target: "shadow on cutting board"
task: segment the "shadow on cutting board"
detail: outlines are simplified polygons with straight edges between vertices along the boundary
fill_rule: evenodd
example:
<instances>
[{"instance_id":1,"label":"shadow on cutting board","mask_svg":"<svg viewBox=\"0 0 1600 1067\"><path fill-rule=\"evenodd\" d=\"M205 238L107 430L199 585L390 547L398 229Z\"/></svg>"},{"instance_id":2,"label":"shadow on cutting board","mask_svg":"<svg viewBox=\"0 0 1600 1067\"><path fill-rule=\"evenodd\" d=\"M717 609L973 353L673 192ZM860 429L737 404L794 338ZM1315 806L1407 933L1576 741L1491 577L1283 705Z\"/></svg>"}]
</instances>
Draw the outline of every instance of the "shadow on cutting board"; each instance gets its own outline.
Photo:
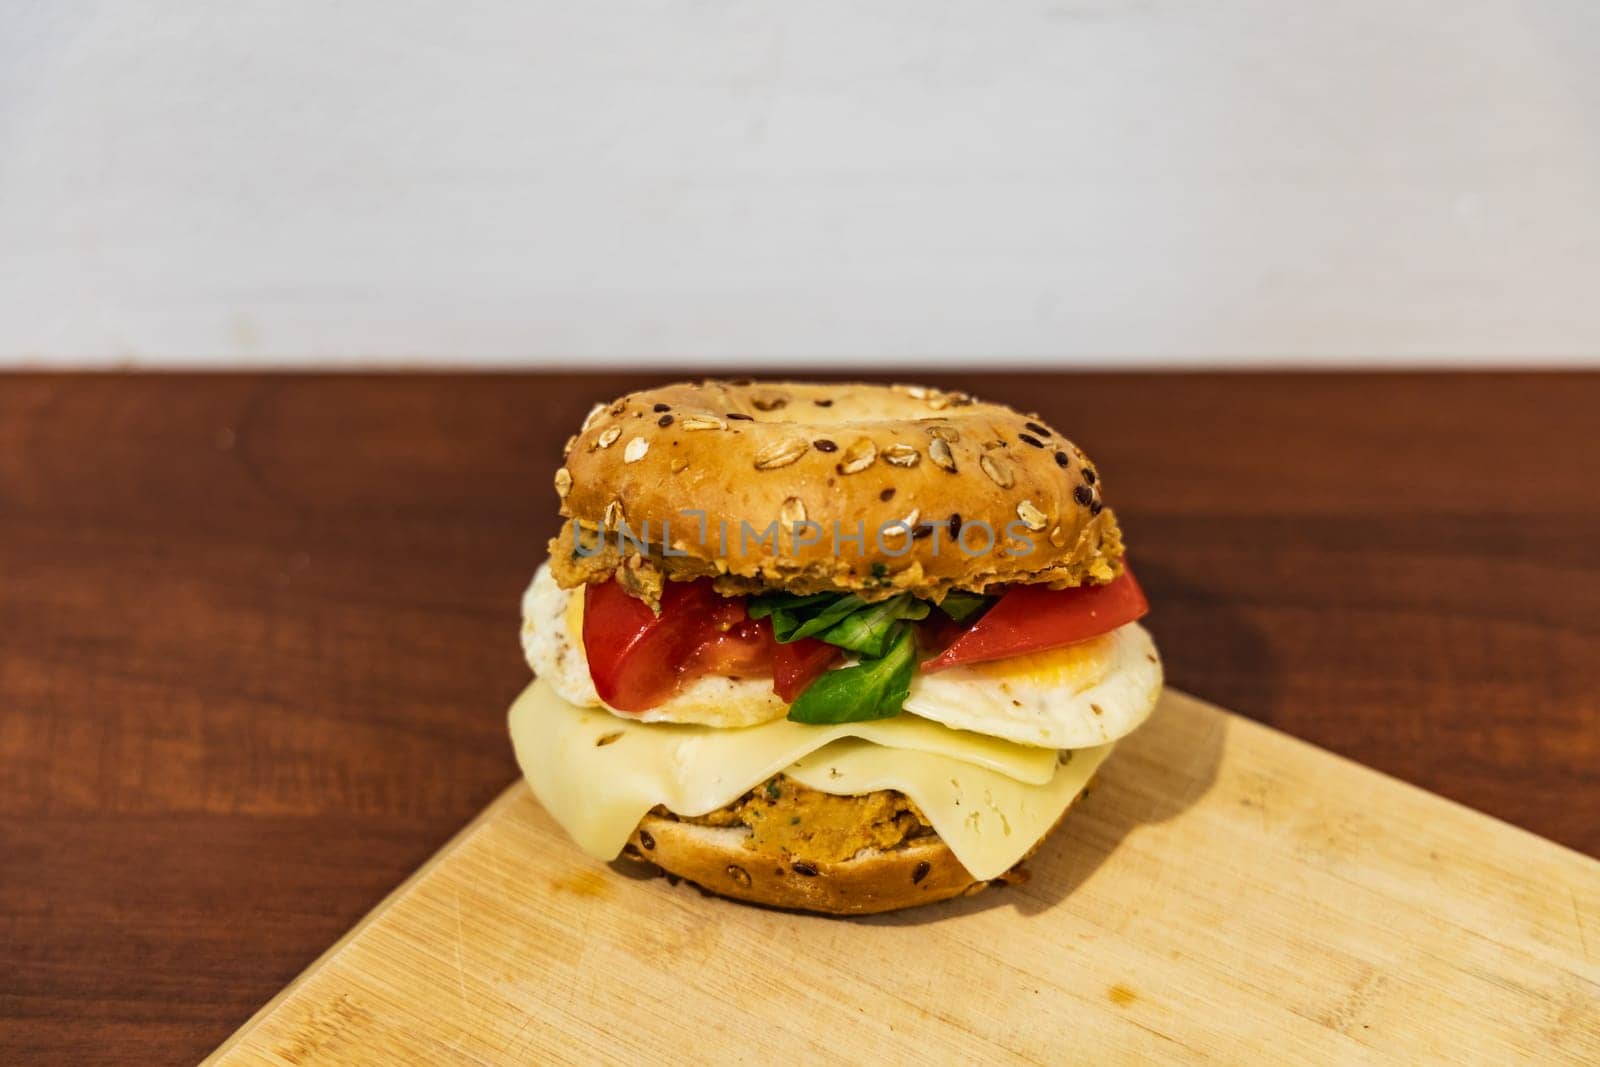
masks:
<instances>
[{"instance_id":1,"label":"shadow on cutting board","mask_svg":"<svg viewBox=\"0 0 1600 1067\"><path fill-rule=\"evenodd\" d=\"M1224 718L1208 719L1201 729L1164 698L1148 721L1119 744L1096 776L1087 794L1070 809L1058 828L1024 867L1030 873L1025 885L996 885L975 895L925 907L851 919L868 925L911 926L1007 905L1025 914L1039 914L1065 899L1100 867L1138 826L1166 822L1186 810L1211 790L1226 743L1228 721ZM1220 605L1211 621L1217 638L1252 653L1248 658L1260 673L1260 685L1273 684L1268 644L1257 629ZM1161 576L1167 589L1179 584L1170 574ZM1142 573L1159 569L1142 560Z\"/></svg>"}]
</instances>

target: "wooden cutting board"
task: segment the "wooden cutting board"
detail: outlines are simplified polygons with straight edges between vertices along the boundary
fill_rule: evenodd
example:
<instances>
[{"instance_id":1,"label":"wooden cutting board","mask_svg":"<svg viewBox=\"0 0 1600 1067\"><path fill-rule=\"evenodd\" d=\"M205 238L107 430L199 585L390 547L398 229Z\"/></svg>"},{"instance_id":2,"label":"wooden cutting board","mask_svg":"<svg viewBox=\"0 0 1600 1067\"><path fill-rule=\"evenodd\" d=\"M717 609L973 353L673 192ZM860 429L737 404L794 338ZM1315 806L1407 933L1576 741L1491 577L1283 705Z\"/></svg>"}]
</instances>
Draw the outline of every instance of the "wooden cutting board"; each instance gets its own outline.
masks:
<instances>
[{"instance_id":1,"label":"wooden cutting board","mask_svg":"<svg viewBox=\"0 0 1600 1067\"><path fill-rule=\"evenodd\" d=\"M893 915L846 921L746 907L589 860L570 844L519 782L213 1054L224 1064L633 1062L643 1060L789 1062L784 1056L827 1055L854 1062L1243 1061L1477 1061L1600 1062L1600 863L1173 691L1147 725L1119 746L1090 793L1036 858L1029 883Z\"/></svg>"}]
</instances>

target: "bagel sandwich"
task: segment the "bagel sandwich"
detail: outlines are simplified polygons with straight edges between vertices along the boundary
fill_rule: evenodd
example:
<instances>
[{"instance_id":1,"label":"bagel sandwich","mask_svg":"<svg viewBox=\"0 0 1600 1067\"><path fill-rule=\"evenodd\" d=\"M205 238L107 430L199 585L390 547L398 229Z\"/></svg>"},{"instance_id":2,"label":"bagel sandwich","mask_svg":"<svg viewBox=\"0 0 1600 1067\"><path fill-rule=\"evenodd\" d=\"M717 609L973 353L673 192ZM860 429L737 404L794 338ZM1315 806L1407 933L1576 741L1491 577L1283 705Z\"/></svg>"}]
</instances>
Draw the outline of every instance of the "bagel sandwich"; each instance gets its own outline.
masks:
<instances>
[{"instance_id":1,"label":"bagel sandwich","mask_svg":"<svg viewBox=\"0 0 1600 1067\"><path fill-rule=\"evenodd\" d=\"M941 900L1024 876L1020 866L1066 814L1115 745L1152 712L1163 682L1159 653L1138 620L1147 612L1098 472L1083 451L1038 415L923 386L709 381L666 385L595 406L566 446L554 479L563 525L523 597L522 647L536 678L511 707L510 730L519 765L540 803L584 851L603 861L630 854L715 894L754 903L833 914L867 914Z\"/></svg>"}]
</instances>

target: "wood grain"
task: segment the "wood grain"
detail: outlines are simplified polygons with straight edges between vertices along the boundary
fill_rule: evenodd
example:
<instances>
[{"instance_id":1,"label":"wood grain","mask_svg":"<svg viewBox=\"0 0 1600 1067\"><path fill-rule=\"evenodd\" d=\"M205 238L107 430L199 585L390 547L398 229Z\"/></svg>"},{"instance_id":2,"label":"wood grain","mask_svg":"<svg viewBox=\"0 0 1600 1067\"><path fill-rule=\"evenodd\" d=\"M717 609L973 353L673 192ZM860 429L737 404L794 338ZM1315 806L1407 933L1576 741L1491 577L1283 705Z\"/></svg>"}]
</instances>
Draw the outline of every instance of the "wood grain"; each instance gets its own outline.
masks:
<instances>
[{"instance_id":1,"label":"wood grain","mask_svg":"<svg viewBox=\"0 0 1600 1067\"><path fill-rule=\"evenodd\" d=\"M1118 748L1090 795L1034 861L1026 885L867 921L843 921L744 907L602 868L578 853L520 784L511 788L449 848L219 1051L218 1067L404 1063L713 1062L808 1059L869 1063L989 1063L1275 1061L1334 1064L1372 1056L1395 1062L1594 1063L1600 1049L1600 863L1171 691L1149 724Z\"/></svg>"},{"instance_id":2,"label":"wood grain","mask_svg":"<svg viewBox=\"0 0 1600 1067\"><path fill-rule=\"evenodd\" d=\"M502 713L526 676L516 648L516 600L555 523L549 479L564 438L591 402L660 376L20 376L0 380L0 1061L37 1063L192 1062L217 1044L491 800L513 778ZM1250 375L942 377L940 383L1037 408L1082 441L1108 476L1108 496L1125 520L1172 682L1235 710L1593 855L1600 854L1600 460L1600 376Z\"/></svg>"}]
</instances>

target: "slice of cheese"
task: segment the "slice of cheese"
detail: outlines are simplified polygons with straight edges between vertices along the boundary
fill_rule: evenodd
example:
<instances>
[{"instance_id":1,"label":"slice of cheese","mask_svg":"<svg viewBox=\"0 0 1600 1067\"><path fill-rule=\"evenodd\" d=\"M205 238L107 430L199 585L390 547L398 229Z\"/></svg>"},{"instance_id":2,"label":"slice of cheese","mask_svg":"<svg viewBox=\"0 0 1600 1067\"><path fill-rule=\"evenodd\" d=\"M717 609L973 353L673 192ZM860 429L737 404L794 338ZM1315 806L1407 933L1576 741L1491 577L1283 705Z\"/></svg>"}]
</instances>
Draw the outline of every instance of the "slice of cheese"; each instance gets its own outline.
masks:
<instances>
[{"instance_id":1,"label":"slice of cheese","mask_svg":"<svg viewBox=\"0 0 1600 1067\"><path fill-rule=\"evenodd\" d=\"M614 859L641 818L658 803L683 816L699 816L724 807L755 786L827 746L832 761L834 743L852 743L881 756L883 762L873 765L871 755L840 755L840 775L877 773L890 784L842 789L837 780L813 786L827 792L847 794L896 787L914 798L944 837L941 824L973 842L962 850L945 838L964 864L968 856L987 871L990 855L976 844L980 835L987 841L989 824L981 818L965 831L967 813L959 808L986 794L1004 812L1012 833L997 835L1015 842L1018 857L1053 823L1054 815L1030 838L1025 828L1038 822L1032 812L1055 803L1041 799L1019 807L1019 791L1067 797L1054 811L1057 817L1080 788L1063 782L1063 774L1091 761L1086 752L1076 754L1061 768L1057 752L952 729L904 714L888 720L820 726L779 721L738 729L628 721L601 709L577 707L560 698L546 681L537 680L513 703L509 725L518 762L540 802L584 850L601 859ZM935 784L953 778L978 790L969 797L959 786L945 795ZM1009 791L995 784L1001 780L1013 784ZM905 771L893 782L896 767Z\"/></svg>"},{"instance_id":2,"label":"slice of cheese","mask_svg":"<svg viewBox=\"0 0 1600 1067\"><path fill-rule=\"evenodd\" d=\"M805 786L825 792L854 795L882 789L897 790L913 799L953 854L976 879L997 878L1017 863L1036 842L1046 835L1087 784L1092 775L1114 748L1112 744L1060 753L1065 761L1046 785L1031 784L939 754L898 752L849 738L832 743L786 768L785 774Z\"/></svg>"}]
</instances>

